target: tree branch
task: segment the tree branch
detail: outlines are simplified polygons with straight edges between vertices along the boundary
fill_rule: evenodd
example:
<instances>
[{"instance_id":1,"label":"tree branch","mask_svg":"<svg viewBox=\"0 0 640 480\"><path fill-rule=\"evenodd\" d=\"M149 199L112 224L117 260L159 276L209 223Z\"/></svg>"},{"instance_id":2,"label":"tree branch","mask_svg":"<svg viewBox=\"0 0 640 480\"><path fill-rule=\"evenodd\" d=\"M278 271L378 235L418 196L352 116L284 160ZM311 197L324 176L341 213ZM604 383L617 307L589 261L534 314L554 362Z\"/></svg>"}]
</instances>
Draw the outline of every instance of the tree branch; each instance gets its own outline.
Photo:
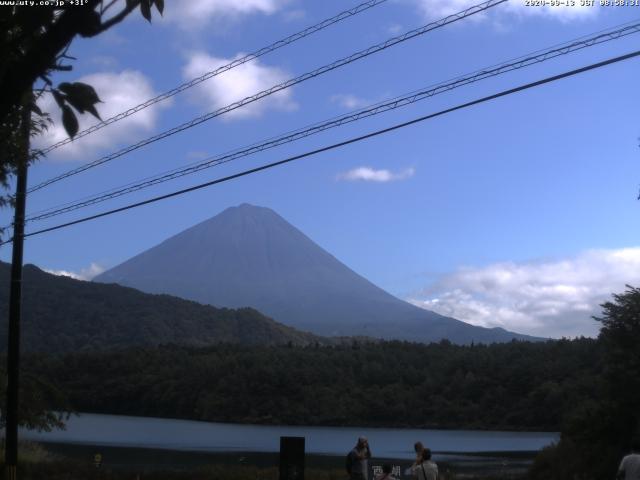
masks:
<instances>
[{"instance_id":1,"label":"tree branch","mask_svg":"<svg viewBox=\"0 0 640 480\"><path fill-rule=\"evenodd\" d=\"M102 15L106 13L113 5L117 3L118 0L113 0L106 6L102 6L102 9L100 13Z\"/></svg>"},{"instance_id":2,"label":"tree branch","mask_svg":"<svg viewBox=\"0 0 640 480\"><path fill-rule=\"evenodd\" d=\"M88 36L89 38L97 35L105 31L124 20L129 14L139 6L141 0L136 0L127 2L127 6L119 13L105 22L102 22L100 28L96 30L96 32Z\"/></svg>"}]
</instances>

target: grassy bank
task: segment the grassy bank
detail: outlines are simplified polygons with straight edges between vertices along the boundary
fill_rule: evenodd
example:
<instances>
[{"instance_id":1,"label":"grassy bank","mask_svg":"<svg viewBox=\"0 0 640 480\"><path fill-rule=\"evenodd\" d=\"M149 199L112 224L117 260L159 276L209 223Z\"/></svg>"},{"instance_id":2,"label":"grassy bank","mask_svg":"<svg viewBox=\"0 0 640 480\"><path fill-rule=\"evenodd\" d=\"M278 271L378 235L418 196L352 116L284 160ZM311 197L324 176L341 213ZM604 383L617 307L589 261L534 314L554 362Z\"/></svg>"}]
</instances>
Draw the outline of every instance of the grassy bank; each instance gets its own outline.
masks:
<instances>
[{"instance_id":1,"label":"grassy bank","mask_svg":"<svg viewBox=\"0 0 640 480\"><path fill-rule=\"evenodd\" d=\"M237 466L233 467L214 465L203 467L188 471L159 471L155 470L133 471L98 467L67 460L55 460L46 463L30 464L20 464L18 471L18 477L22 480L136 480L261 480L278 480L279 474L277 467L262 468L254 466ZM309 468L305 470L305 480L344 480L348 477L343 470L328 470ZM524 477L511 475L500 475L478 476L471 474L457 474L450 472L440 475L441 480L518 480Z\"/></svg>"},{"instance_id":2,"label":"grassy bank","mask_svg":"<svg viewBox=\"0 0 640 480\"><path fill-rule=\"evenodd\" d=\"M148 480L215 480L278 480L278 453L235 452L221 453L174 451L132 448L26 443L20 447L21 455L19 469L20 480ZM471 457L468 461L460 463L439 462L442 480L469 480L474 479L493 480L522 479L526 463L515 456L503 464L497 464L490 468ZM345 480L344 458L335 456L307 455L305 459L305 480ZM407 466L407 460L375 459L374 464L388 463L401 465L403 469ZM94 464L95 454L101 454L102 462L99 467ZM4 478L4 467L0 478Z\"/></svg>"}]
</instances>

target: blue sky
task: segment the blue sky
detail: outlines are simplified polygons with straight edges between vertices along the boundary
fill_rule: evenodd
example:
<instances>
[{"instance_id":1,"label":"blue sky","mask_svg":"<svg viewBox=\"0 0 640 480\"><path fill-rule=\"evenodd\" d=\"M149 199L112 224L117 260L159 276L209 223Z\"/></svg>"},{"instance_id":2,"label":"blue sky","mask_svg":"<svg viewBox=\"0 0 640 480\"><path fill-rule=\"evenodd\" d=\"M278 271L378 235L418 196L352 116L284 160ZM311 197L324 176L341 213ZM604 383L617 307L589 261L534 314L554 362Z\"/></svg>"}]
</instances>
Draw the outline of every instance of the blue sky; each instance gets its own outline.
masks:
<instances>
[{"instance_id":1,"label":"blue sky","mask_svg":"<svg viewBox=\"0 0 640 480\"><path fill-rule=\"evenodd\" d=\"M354 270L400 298L472 323L549 336L594 335L598 327L589 317L599 311L598 305L627 284L640 284L640 243L638 239L639 140L640 60L628 61L431 120L390 134L195 193L27 240L24 260L49 270L88 278L233 205L245 202L272 208ZM608 7L539 9L514 0L487 13L435 31L312 80L30 195L27 211L34 212L171 169L497 63L639 18L640 7ZM164 17L148 25L138 13L100 38L73 43L74 71L57 77L61 81L87 80L104 100L99 109L105 118L206 71L357 4L351 1L253 0L176 0L168 2ZM475 3L464 0L393 0L219 77L58 150L30 169L30 186L214 109ZM416 104L84 210L29 225L26 231L42 228L296 154L531 81L638 49L637 34L453 91ZM65 135L57 125L37 144L47 145ZM8 261L11 250L4 246L0 258ZM7 210L2 212L3 225L11 221Z\"/></svg>"}]
</instances>

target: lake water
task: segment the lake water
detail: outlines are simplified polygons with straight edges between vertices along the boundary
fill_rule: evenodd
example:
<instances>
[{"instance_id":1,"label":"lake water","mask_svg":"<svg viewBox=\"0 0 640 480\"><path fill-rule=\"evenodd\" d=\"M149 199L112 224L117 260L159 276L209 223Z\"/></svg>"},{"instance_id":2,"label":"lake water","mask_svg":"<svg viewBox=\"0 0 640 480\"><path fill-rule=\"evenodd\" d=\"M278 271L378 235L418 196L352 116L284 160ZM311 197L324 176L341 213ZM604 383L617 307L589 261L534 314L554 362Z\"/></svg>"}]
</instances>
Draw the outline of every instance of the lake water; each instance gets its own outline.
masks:
<instances>
[{"instance_id":1,"label":"lake water","mask_svg":"<svg viewBox=\"0 0 640 480\"><path fill-rule=\"evenodd\" d=\"M533 452L558 440L559 434L551 432L521 432L405 429L334 427L265 426L216 423L154 418L91 414L70 417L65 431L42 432L21 431L19 437L37 441L86 445L95 445L209 452L278 452L280 436L302 436L306 438L306 452L311 454L344 456L354 445L358 436L367 435L373 453L377 458L413 459L413 445L418 439L435 452L461 453L484 452Z\"/></svg>"}]
</instances>

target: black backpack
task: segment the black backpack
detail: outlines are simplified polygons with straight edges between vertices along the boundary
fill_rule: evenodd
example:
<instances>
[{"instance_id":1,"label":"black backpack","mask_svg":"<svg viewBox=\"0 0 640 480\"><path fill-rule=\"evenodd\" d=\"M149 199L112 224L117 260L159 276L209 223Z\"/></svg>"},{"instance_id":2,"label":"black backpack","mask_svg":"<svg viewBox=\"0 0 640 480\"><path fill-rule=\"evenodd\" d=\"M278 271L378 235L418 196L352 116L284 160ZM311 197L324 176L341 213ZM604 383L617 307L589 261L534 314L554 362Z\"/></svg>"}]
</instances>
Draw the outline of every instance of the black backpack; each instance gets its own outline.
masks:
<instances>
[{"instance_id":1,"label":"black backpack","mask_svg":"<svg viewBox=\"0 0 640 480\"><path fill-rule=\"evenodd\" d=\"M352 453L353 452L349 452L346 457L345 462L345 467L348 474L351 475L353 462Z\"/></svg>"}]
</instances>

